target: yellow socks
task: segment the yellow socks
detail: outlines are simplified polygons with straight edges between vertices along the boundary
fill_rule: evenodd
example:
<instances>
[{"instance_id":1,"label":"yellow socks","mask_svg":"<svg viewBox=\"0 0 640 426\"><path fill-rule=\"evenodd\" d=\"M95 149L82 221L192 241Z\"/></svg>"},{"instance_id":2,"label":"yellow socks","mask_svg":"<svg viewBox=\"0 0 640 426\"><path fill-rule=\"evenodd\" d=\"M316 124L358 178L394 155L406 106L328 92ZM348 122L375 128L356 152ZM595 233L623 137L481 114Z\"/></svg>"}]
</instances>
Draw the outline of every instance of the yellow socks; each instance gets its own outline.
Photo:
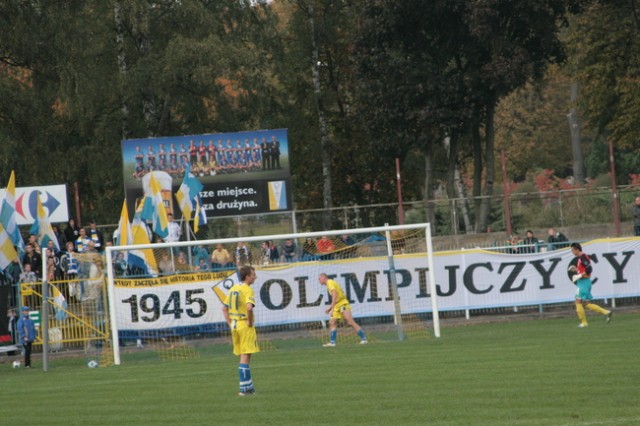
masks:
<instances>
[{"instance_id":1,"label":"yellow socks","mask_svg":"<svg viewBox=\"0 0 640 426\"><path fill-rule=\"evenodd\" d=\"M576 303L576 309L578 317L579 318L582 325L587 325L587 322L585 313L583 305L580 303Z\"/></svg>"},{"instance_id":2,"label":"yellow socks","mask_svg":"<svg viewBox=\"0 0 640 426\"><path fill-rule=\"evenodd\" d=\"M595 304L588 303L586 306L588 309L599 313L605 315L607 315L611 312Z\"/></svg>"}]
</instances>

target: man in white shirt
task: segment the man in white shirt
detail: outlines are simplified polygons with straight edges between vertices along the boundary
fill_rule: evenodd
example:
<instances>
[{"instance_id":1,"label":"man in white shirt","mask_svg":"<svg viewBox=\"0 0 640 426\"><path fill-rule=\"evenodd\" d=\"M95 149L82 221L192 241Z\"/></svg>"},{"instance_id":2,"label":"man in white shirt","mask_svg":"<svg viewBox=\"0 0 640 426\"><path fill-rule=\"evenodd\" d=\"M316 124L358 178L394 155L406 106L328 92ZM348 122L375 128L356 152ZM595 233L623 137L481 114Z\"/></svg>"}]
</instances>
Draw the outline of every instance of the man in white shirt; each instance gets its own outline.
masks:
<instances>
[{"instance_id":1,"label":"man in white shirt","mask_svg":"<svg viewBox=\"0 0 640 426\"><path fill-rule=\"evenodd\" d=\"M164 242L179 242L181 235L181 228L178 223L174 222L172 213L167 213L168 223L168 235L164 238Z\"/></svg>"}]
</instances>

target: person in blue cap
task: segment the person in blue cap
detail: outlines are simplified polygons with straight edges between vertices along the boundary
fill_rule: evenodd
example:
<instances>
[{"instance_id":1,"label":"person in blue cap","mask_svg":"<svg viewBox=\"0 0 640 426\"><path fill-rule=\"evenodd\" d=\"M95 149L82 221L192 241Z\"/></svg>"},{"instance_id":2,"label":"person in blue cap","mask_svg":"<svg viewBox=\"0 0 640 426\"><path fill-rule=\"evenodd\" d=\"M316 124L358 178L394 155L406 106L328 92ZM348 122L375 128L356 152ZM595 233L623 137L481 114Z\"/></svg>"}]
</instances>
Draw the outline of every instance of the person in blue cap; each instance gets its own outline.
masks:
<instances>
[{"instance_id":1,"label":"person in blue cap","mask_svg":"<svg viewBox=\"0 0 640 426\"><path fill-rule=\"evenodd\" d=\"M22 315L17 324L19 339L24 348L24 364L25 368L31 368L31 356L32 344L36 337L36 330L34 321L30 318L29 314L30 308L27 306L22 306Z\"/></svg>"}]
</instances>

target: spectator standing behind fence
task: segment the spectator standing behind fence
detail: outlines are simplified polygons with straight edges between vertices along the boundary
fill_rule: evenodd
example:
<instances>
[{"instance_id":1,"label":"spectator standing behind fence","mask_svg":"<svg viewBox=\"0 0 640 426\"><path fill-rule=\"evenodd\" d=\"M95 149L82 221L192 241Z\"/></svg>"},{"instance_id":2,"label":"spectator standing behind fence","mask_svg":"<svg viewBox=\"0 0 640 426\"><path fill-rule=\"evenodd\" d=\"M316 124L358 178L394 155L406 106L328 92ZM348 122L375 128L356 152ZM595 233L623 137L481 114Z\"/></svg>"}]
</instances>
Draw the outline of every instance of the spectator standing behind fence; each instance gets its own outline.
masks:
<instances>
[{"instance_id":1,"label":"spectator standing behind fence","mask_svg":"<svg viewBox=\"0 0 640 426\"><path fill-rule=\"evenodd\" d=\"M193 248L193 263L197 266L201 264L201 260L205 259L205 263L209 264L209 260L210 256L209 252L207 248L203 246L197 246Z\"/></svg>"},{"instance_id":2,"label":"spectator standing behind fence","mask_svg":"<svg viewBox=\"0 0 640 426\"><path fill-rule=\"evenodd\" d=\"M66 244L67 251L62 255L61 260L61 269L63 274L63 278L67 280L76 280L79 272L79 263L77 259L74 254L75 243L69 240Z\"/></svg>"},{"instance_id":3,"label":"spectator standing behind fence","mask_svg":"<svg viewBox=\"0 0 640 426\"><path fill-rule=\"evenodd\" d=\"M95 249L100 253L104 252L105 243L103 233L97 228L97 224L95 220L91 220L90 225L89 232L88 236L91 241L93 241Z\"/></svg>"},{"instance_id":4,"label":"spectator standing behind fence","mask_svg":"<svg viewBox=\"0 0 640 426\"><path fill-rule=\"evenodd\" d=\"M565 235L558 231L553 228L549 228L548 233L548 250L553 250L567 247L569 246L568 239Z\"/></svg>"},{"instance_id":5,"label":"spectator standing behind fence","mask_svg":"<svg viewBox=\"0 0 640 426\"><path fill-rule=\"evenodd\" d=\"M635 198L635 204L632 209L633 218L634 222L634 235L636 236L640 236L640 196L639 196Z\"/></svg>"},{"instance_id":6,"label":"spectator standing behind fence","mask_svg":"<svg viewBox=\"0 0 640 426\"><path fill-rule=\"evenodd\" d=\"M175 222L172 213L167 213L168 227L168 235L164 238L164 242L176 242L180 241L181 235L181 228L179 224Z\"/></svg>"},{"instance_id":7,"label":"spectator standing behind fence","mask_svg":"<svg viewBox=\"0 0 640 426\"><path fill-rule=\"evenodd\" d=\"M84 228L80 228L79 231L79 235L77 239L75 241L75 251L79 253L84 253L87 249L90 240L88 237Z\"/></svg>"},{"instance_id":8,"label":"spectator standing behind fence","mask_svg":"<svg viewBox=\"0 0 640 426\"><path fill-rule=\"evenodd\" d=\"M297 247L295 243L292 239L286 239L281 247L280 252L282 257L282 261L287 262L295 262L297 259Z\"/></svg>"},{"instance_id":9,"label":"spectator standing behind fence","mask_svg":"<svg viewBox=\"0 0 640 426\"><path fill-rule=\"evenodd\" d=\"M231 262L231 258L229 252L224 248L222 244L217 244L211 255L211 262L213 270L228 268Z\"/></svg>"},{"instance_id":10,"label":"spectator standing behind fence","mask_svg":"<svg viewBox=\"0 0 640 426\"><path fill-rule=\"evenodd\" d=\"M324 235L316 244L318 252L321 260L327 260L333 257L332 253L335 251L335 247L332 241L328 236Z\"/></svg>"},{"instance_id":11,"label":"spectator standing behind fence","mask_svg":"<svg viewBox=\"0 0 640 426\"><path fill-rule=\"evenodd\" d=\"M161 255L161 259L158 264L158 266L160 273L166 275L172 275L175 271L174 265L171 256L170 249L165 249Z\"/></svg>"},{"instance_id":12,"label":"spectator standing behind fence","mask_svg":"<svg viewBox=\"0 0 640 426\"><path fill-rule=\"evenodd\" d=\"M268 241L264 241L261 245L260 259L260 263L263 265L267 265L270 263L271 257L271 252L270 245Z\"/></svg>"},{"instance_id":13,"label":"spectator standing behind fence","mask_svg":"<svg viewBox=\"0 0 640 426\"><path fill-rule=\"evenodd\" d=\"M36 252L34 248L30 243L25 246L25 253L22 258L23 269L26 264L28 264L32 267L30 269L38 278L41 274L42 262L42 258L40 254Z\"/></svg>"},{"instance_id":14,"label":"spectator standing behind fence","mask_svg":"<svg viewBox=\"0 0 640 426\"><path fill-rule=\"evenodd\" d=\"M270 263L278 263L280 260L278 249L276 245L273 240L269 240L268 243L269 243L270 253Z\"/></svg>"},{"instance_id":15,"label":"spectator standing behind fence","mask_svg":"<svg viewBox=\"0 0 640 426\"><path fill-rule=\"evenodd\" d=\"M28 283L34 283L38 281L38 279L36 275L32 270L31 264L27 263L26 262L23 266L23 271L20 275L20 279L19 279L21 284Z\"/></svg>"},{"instance_id":16,"label":"spectator standing behind fence","mask_svg":"<svg viewBox=\"0 0 640 426\"><path fill-rule=\"evenodd\" d=\"M302 248L302 261L306 261L317 260L317 249L315 241L311 238L307 238Z\"/></svg>"},{"instance_id":17,"label":"spectator standing behind fence","mask_svg":"<svg viewBox=\"0 0 640 426\"><path fill-rule=\"evenodd\" d=\"M10 289L9 306L17 306L17 302L19 293L20 276L22 272L21 266L18 258L15 258L6 268L4 272L7 282L11 287Z\"/></svg>"},{"instance_id":18,"label":"spectator standing behind fence","mask_svg":"<svg viewBox=\"0 0 640 426\"><path fill-rule=\"evenodd\" d=\"M514 233L510 235L510 239L506 241L505 245L509 247L511 247L506 250L507 253L516 254L522 253L522 247L521 247L523 242L520 238L518 233Z\"/></svg>"},{"instance_id":19,"label":"spectator standing behind fence","mask_svg":"<svg viewBox=\"0 0 640 426\"><path fill-rule=\"evenodd\" d=\"M340 253L342 258L348 258L355 257L355 248L351 248L355 243L351 236L346 234L344 234L339 237L339 243L338 248L342 252Z\"/></svg>"},{"instance_id":20,"label":"spectator standing behind fence","mask_svg":"<svg viewBox=\"0 0 640 426\"><path fill-rule=\"evenodd\" d=\"M64 231L65 242L75 242L78 238L80 233L79 232L79 228L76 224L74 219L70 219L68 222L66 227Z\"/></svg>"},{"instance_id":21,"label":"spectator standing behind fence","mask_svg":"<svg viewBox=\"0 0 640 426\"><path fill-rule=\"evenodd\" d=\"M531 230L527 230L526 233L526 237L523 241L522 243L523 245L521 253L534 253L538 251L537 245L538 243L538 239L536 238Z\"/></svg>"},{"instance_id":22,"label":"spectator standing behind fence","mask_svg":"<svg viewBox=\"0 0 640 426\"><path fill-rule=\"evenodd\" d=\"M36 337L36 330L34 322L29 316L29 312L30 308L27 306L22 306L22 315L18 323L18 332L20 341L24 348L24 364L25 368L31 368L31 356L32 344Z\"/></svg>"},{"instance_id":23,"label":"spectator standing behind fence","mask_svg":"<svg viewBox=\"0 0 640 426\"><path fill-rule=\"evenodd\" d=\"M53 225L52 228L54 232L55 238L57 239L58 245L59 247L63 247L66 243L66 239L64 234L60 229L58 225Z\"/></svg>"},{"instance_id":24,"label":"spectator standing behind fence","mask_svg":"<svg viewBox=\"0 0 640 426\"><path fill-rule=\"evenodd\" d=\"M235 252L235 262L238 269L245 265L249 265L252 259L252 255L250 250L246 243L242 242L238 242Z\"/></svg>"},{"instance_id":25,"label":"spectator standing behind fence","mask_svg":"<svg viewBox=\"0 0 640 426\"><path fill-rule=\"evenodd\" d=\"M187 256L184 252L180 251L177 256L175 262L175 266L174 266L176 274L177 273L187 273L191 271L191 266L190 266L188 261Z\"/></svg>"}]
</instances>

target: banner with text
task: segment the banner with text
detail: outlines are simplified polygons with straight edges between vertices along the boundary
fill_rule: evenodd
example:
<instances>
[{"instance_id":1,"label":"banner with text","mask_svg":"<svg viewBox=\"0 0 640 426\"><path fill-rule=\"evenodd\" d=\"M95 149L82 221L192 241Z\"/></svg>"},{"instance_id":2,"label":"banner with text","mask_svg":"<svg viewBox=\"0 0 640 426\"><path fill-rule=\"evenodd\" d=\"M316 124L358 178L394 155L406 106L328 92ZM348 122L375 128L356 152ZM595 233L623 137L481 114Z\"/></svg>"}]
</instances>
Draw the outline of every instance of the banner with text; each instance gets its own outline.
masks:
<instances>
[{"instance_id":1,"label":"banner with text","mask_svg":"<svg viewBox=\"0 0 640 426\"><path fill-rule=\"evenodd\" d=\"M152 171L159 182L166 208L179 218L181 213L174 195L182 182L188 164L192 174L198 178L204 187L201 193L203 207L208 217L218 217L286 211L292 210L288 135L287 129L277 129L217 134L209 134L126 140L122 141L122 152L125 189L130 215L133 210L135 201L143 196L145 176Z\"/></svg>"},{"instance_id":2,"label":"banner with text","mask_svg":"<svg viewBox=\"0 0 640 426\"><path fill-rule=\"evenodd\" d=\"M395 272L390 271L385 257L333 262L302 262L269 269L256 267L258 278L253 286L256 294L256 325L262 326L323 320L328 319L324 311L330 302L325 288L318 283L318 275L323 271L340 283L352 305L355 318L393 315L392 274L398 287L402 314L431 312L431 304L426 255L418 255L403 255L395 257ZM573 301L576 288L567 274L568 264L574 257L568 249L543 253L514 255L475 250L442 253L434 256L435 278L439 309L444 311L566 302ZM223 322L221 296L212 286L224 293L237 279L236 274L193 274L141 280L116 280L116 302L120 330L137 330L187 326L206 323ZM592 277L594 298L632 297L640 295L640 238L599 240L584 245L583 249L591 258L594 270Z\"/></svg>"}]
</instances>

